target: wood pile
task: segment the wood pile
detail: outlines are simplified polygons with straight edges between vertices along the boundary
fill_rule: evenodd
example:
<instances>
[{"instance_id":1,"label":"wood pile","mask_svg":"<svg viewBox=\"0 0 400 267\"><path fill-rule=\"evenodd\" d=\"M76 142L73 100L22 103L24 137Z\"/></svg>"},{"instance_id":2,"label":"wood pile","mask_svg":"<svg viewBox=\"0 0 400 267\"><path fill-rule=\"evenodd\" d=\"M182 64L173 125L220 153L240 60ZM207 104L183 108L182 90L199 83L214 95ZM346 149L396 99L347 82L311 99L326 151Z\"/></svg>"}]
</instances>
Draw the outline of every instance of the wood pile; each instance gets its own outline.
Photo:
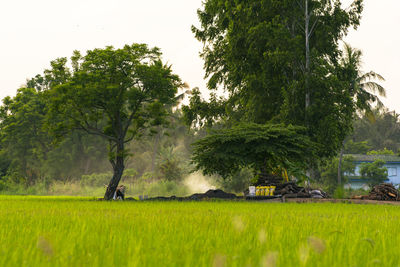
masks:
<instances>
[{"instance_id":1,"label":"wood pile","mask_svg":"<svg viewBox=\"0 0 400 267\"><path fill-rule=\"evenodd\" d=\"M392 184L384 183L374 186L370 192L369 195L365 196L358 196L352 197L355 199L377 200L386 201L399 201L400 199L400 193Z\"/></svg>"},{"instance_id":2,"label":"wood pile","mask_svg":"<svg viewBox=\"0 0 400 267\"><path fill-rule=\"evenodd\" d=\"M287 182L289 183L285 183L276 185L276 192L280 194L295 193L304 192L305 190L305 188L297 185L295 182Z\"/></svg>"}]
</instances>

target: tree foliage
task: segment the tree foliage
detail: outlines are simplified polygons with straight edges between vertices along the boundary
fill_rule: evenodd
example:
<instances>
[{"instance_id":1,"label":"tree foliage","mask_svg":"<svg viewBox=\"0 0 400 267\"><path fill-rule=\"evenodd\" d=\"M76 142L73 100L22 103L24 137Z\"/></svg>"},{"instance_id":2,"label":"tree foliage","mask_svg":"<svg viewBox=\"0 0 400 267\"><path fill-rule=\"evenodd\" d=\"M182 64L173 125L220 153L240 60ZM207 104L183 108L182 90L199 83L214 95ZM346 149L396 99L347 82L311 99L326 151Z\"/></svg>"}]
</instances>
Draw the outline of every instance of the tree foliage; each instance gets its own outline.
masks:
<instances>
[{"instance_id":1,"label":"tree foliage","mask_svg":"<svg viewBox=\"0 0 400 267\"><path fill-rule=\"evenodd\" d=\"M367 179L370 185L373 186L381 183L387 180L388 178L388 174L387 169L388 168L384 167L385 161L379 159L377 160L376 160L372 163L362 163L360 167L360 173L362 177L362 178Z\"/></svg>"},{"instance_id":2,"label":"tree foliage","mask_svg":"<svg viewBox=\"0 0 400 267\"><path fill-rule=\"evenodd\" d=\"M160 58L161 54L158 48L149 48L143 44L127 45L120 49L110 48L89 50L83 57L77 50L71 58L72 70L68 69L65 64L67 60L61 58L61 67L49 71L56 77L67 77L65 80L48 90L48 95L51 99L49 122L49 128L56 136L60 136L72 130L82 130L90 134L101 136L109 142L109 159L114 171L113 177L110 182L105 195L105 199L111 199L120 180L124 169L124 164L127 154L125 144L138 137L142 134L144 129L162 124L166 115L165 105L171 104L174 100L177 89L182 85L178 77L172 73L171 68L163 64Z\"/></svg>"},{"instance_id":3,"label":"tree foliage","mask_svg":"<svg viewBox=\"0 0 400 267\"><path fill-rule=\"evenodd\" d=\"M344 151L342 151L346 154L366 154L370 149L371 151L371 147L368 142L368 141L355 142L351 139L346 142L345 143Z\"/></svg>"},{"instance_id":4,"label":"tree foliage","mask_svg":"<svg viewBox=\"0 0 400 267\"><path fill-rule=\"evenodd\" d=\"M376 104L377 108L382 108L384 106L378 96L386 97L386 90L377 81L384 81L384 78L379 74L371 71L364 73L361 70L362 51L351 47L348 43L344 43L344 56L341 58L342 72L340 77L344 80L349 81L348 85L350 94L354 99L357 111L365 113L369 118L373 117L373 109L372 104Z\"/></svg>"},{"instance_id":5,"label":"tree foliage","mask_svg":"<svg viewBox=\"0 0 400 267\"><path fill-rule=\"evenodd\" d=\"M393 151L391 150L389 150L385 148L381 150L372 150L368 152L367 151L367 155L395 155Z\"/></svg>"},{"instance_id":6,"label":"tree foliage","mask_svg":"<svg viewBox=\"0 0 400 267\"><path fill-rule=\"evenodd\" d=\"M395 152L397 152L400 148L400 129L399 114L393 111L390 111L386 109L380 110L373 110L373 121L367 114L357 117L354 123L354 131L350 138L352 140L355 142L367 141L373 150L382 150L386 148Z\"/></svg>"},{"instance_id":7,"label":"tree foliage","mask_svg":"<svg viewBox=\"0 0 400 267\"><path fill-rule=\"evenodd\" d=\"M14 168L20 171L22 176L26 177L26 184L31 184L40 176L40 172L35 164L46 156L50 149L51 138L43 128L43 123L46 113L46 103L41 93L32 88L22 88L17 91L17 95L13 98L7 96L4 100L0 110L1 124L1 139L2 149L6 150L8 155L12 161Z\"/></svg>"},{"instance_id":8,"label":"tree foliage","mask_svg":"<svg viewBox=\"0 0 400 267\"><path fill-rule=\"evenodd\" d=\"M30 186L37 182L45 179L49 179L65 181L82 174L88 173L95 170L99 171L103 171L102 164L96 165L93 163L102 163L105 159L106 150L101 148L106 144L98 138L93 137L89 138L86 134L77 132L66 135L62 141L56 147L54 137L47 132L46 125L46 120L49 110L49 103L46 97L44 85L49 83L48 76L45 78L38 76L27 82L27 87L19 88L15 97L7 97L3 100L3 104L0 108L0 148L1 160L3 163L2 176L10 182L24 183L25 185ZM36 82L40 80L40 84Z\"/></svg>"},{"instance_id":9,"label":"tree foliage","mask_svg":"<svg viewBox=\"0 0 400 267\"><path fill-rule=\"evenodd\" d=\"M307 164L308 157L312 155L314 145L305 134L305 129L300 127L271 124L262 125L256 124L242 124L228 129L218 130L193 144L193 160L198 170L202 170L206 174L218 174L225 178L235 175L244 168L251 168L257 172L263 171L267 171L271 172L278 167L289 169L294 165L305 167Z\"/></svg>"},{"instance_id":10,"label":"tree foliage","mask_svg":"<svg viewBox=\"0 0 400 267\"><path fill-rule=\"evenodd\" d=\"M327 186L328 191L333 192L338 186L337 174L338 170L339 158L336 157L331 160L327 162L322 166L321 167L321 176L320 181L322 181L325 186ZM355 169L354 158L350 156L344 156L342 161L341 172L341 176L343 179L342 183L346 183L348 180L348 175L354 173Z\"/></svg>"},{"instance_id":11,"label":"tree foliage","mask_svg":"<svg viewBox=\"0 0 400 267\"><path fill-rule=\"evenodd\" d=\"M200 27L192 29L197 39L205 45L202 54L209 89L214 90L222 88L226 91L226 98L213 97L208 104L195 95L186 109L188 121L197 125L209 120L227 123L231 125L237 122L249 122L264 124L269 122L284 123L305 126L310 137L318 146L318 156L323 157L332 157L336 154L344 139L351 131L353 115L356 108L354 97L348 85L351 81L342 79L344 68L340 63L341 55L339 42L347 33L348 29L359 25L363 5L361 0L355 0L349 8L343 8L340 0L332 1L310 0L301 1L291 0L278 1L270 0L242 1L207 0L198 12ZM306 26L304 20L308 21Z\"/></svg>"}]
</instances>

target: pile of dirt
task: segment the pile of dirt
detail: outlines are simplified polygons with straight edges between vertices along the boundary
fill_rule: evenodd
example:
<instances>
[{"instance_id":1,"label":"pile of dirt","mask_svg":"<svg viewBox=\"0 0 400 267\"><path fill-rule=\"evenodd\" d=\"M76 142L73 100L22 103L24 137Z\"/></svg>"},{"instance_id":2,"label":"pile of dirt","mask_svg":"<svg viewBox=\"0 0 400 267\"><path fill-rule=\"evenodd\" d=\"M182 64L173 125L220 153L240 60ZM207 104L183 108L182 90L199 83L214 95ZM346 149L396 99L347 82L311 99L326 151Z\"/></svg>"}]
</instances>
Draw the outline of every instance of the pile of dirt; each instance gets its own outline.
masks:
<instances>
[{"instance_id":1,"label":"pile of dirt","mask_svg":"<svg viewBox=\"0 0 400 267\"><path fill-rule=\"evenodd\" d=\"M400 201L400 194L398 190L393 186L393 184L392 184L385 183L374 186L370 192L369 195L355 196L354 195L353 199L377 200L386 201Z\"/></svg>"},{"instance_id":2,"label":"pile of dirt","mask_svg":"<svg viewBox=\"0 0 400 267\"><path fill-rule=\"evenodd\" d=\"M225 192L223 190L219 189L214 189L216 190L211 189L206 192L207 193L202 194L198 193L190 196L186 198L193 200L209 198L222 199L234 199L238 197L234 194Z\"/></svg>"},{"instance_id":3,"label":"pile of dirt","mask_svg":"<svg viewBox=\"0 0 400 267\"><path fill-rule=\"evenodd\" d=\"M193 200L214 199L234 199L238 198L235 194L224 192L223 190L219 189L211 189L204 193L198 193L191 195L187 197L178 197L174 196L168 197L155 197L146 199L144 200L151 201L171 201L173 200L178 201Z\"/></svg>"}]
</instances>

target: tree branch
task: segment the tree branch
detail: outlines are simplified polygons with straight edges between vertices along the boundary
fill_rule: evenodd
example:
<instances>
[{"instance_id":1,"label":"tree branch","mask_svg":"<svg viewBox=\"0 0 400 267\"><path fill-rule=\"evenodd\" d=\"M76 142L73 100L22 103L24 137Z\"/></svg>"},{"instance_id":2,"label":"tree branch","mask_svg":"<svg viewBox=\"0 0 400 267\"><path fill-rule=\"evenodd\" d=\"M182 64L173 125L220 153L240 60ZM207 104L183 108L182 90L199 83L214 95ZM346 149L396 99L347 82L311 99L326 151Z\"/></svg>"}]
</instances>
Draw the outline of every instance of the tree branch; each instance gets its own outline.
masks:
<instances>
[{"instance_id":1,"label":"tree branch","mask_svg":"<svg viewBox=\"0 0 400 267\"><path fill-rule=\"evenodd\" d=\"M109 135L103 134L105 133L101 130L95 127L91 126L87 120L85 118L85 114L80 109L76 108L77 112L80 114L81 118L81 120L77 121L74 117L70 116L67 116L74 121L78 123L79 127L75 128L78 129L83 130L87 132L89 134L97 135L107 139L110 140L117 141L117 138L114 137Z\"/></svg>"},{"instance_id":2,"label":"tree branch","mask_svg":"<svg viewBox=\"0 0 400 267\"><path fill-rule=\"evenodd\" d=\"M134 109L132 111L129 117L125 126L124 125L123 134L124 134L123 136L125 137L128 131L129 127L130 126L133 119L139 109L139 107L143 100L141 97L137 102Z\"/></svg>"},{"instance_id":3,"label":"tree branch","mask_svg":"<svg viewBox=\"0 0 400 267\"><path fill-rule=\"evenodd\" d=\"M309 33L308 38L310 38L313 33L318 22L318 20L315 20L311 28Z\"/></svg>"},{"instance_id":4,"label":"tree branch","mask_svg":"<svg viewBox=\"0 0 400 267\"><path fill-rule=\"evenodd\" d=\"M86 127L81 124L80 123L78 127L74 127L73 129L80 130L82 130L88 133L88 134L97 135L109 140L115 141L116 143L117 139L116 138L105 134L100 130L96 128L89 126L88 128L86 125Z\"/></svg>"},{"instance_id":5,"label":"tree branch","mask_svg":"<svg viewBox=\"0 0 400 267\"><path fill-rule=\"evenodd\" d=\"M135 136L135 134L131 134L133 135L129 138L125 140L124 139L124 143L127 143L133 140Z\"/></svg>"}]
</instances>

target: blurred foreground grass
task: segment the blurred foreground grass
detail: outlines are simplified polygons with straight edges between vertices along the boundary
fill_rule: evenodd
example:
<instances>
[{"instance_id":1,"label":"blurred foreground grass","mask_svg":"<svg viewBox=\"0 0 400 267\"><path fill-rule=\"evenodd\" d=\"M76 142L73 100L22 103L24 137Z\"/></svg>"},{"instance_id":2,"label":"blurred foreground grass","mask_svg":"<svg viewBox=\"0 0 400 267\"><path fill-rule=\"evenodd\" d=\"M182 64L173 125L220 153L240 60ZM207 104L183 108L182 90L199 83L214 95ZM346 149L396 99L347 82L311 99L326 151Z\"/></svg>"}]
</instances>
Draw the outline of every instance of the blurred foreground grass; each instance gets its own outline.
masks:
<instances>
[{"instance_id":1,"label":"blurred foreground grass","mask_svg":"<svg viewBox=\"0 0 400 267\"><path fill-rule=\"evenodd\" d=\"M393 206L336 204L298 204L231 202L111 202L95 201L91 198L61 197L0 196L0 266L399 266L400 230L400 208Z\"/></svg>"}]
</instances>

